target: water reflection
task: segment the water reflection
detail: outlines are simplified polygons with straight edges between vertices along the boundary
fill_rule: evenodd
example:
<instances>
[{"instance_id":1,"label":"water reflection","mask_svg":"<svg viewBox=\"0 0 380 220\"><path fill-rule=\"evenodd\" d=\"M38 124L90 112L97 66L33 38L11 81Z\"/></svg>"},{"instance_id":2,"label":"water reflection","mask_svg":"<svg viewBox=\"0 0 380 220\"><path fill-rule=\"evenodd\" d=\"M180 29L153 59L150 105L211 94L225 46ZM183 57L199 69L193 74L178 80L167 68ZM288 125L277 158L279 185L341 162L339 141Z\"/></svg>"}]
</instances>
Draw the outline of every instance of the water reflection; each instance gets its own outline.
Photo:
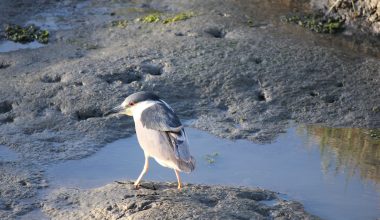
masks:
<instances>
[{"instance_id":1,"label":"water reflection","mask_svg":"<svg viewBox=\"0 0 380 220\"><path fill-rule=\"evenodd\" d=\"M348 180L358 172L361 178L366 181L371 180L375 182L378 188L380 185L380 129L341 128L335 128L315 126L300 126L297 130L298 133L307 133L308 138L313 138L319 143L319 147L321 158L322 169L325 174L332 172L335 174L342 172L346 173Z\"/></svg>"}]
</instances>

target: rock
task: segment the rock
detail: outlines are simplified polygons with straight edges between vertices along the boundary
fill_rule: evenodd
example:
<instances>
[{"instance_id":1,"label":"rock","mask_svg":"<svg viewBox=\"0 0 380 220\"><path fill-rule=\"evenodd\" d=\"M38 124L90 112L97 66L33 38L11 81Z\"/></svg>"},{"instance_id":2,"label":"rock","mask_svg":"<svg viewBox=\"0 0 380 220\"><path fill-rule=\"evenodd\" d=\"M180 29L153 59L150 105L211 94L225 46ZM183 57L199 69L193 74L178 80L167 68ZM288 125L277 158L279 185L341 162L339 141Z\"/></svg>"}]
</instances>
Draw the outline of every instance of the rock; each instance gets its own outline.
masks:
<instances>
[{"instance_id":1,"label":"rock","mask_svg":"<svg viewBox=\"0 0 380 220\"><path fill-rule=\"evenodd\" d=\"M51 219L319 219L318 217L308 214L300 203L291 201L285 201L279 198L277 194L273 192L261 189L254 189L238 187L213 186L195 185L185 185L183 189L179 191L174 184L150 182L144 183L140 189L136 190L132 182L120 183L111 184L98 188L89 190L67 189L61 189L52 193L43 205L43 210ZM267 205L266 201L278 201L273 205ZM144 187L144 184L153 185L155 187Z\"/></svg>"}]
</instances>

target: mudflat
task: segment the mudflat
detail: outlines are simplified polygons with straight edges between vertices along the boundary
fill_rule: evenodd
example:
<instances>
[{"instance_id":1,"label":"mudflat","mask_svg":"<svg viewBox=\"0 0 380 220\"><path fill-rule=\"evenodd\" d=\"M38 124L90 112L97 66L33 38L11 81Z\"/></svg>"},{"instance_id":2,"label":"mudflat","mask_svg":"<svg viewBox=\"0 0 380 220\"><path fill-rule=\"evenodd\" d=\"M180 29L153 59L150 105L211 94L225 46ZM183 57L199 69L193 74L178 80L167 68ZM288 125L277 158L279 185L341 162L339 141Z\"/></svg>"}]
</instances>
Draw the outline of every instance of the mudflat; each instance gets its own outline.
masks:
<instances>
[{"instance_id":1,"label":"mudflat","mask_svg":"<svg viewBox=\"0 0 380 220\"><path fill-rule=\"evenodd\" d=\"M38 190L50 186L43 172L48 165L60 161L78 159L94 154L107 143L134 134L133 120L125 117L103 117L103 113L122 101L128 94L143 90L154 91L170 104L182 119L195 119L193 126L224 138L245 139L260 143L270 142L287 129L290 121L326 125L336 127L353 127L380 128L380 66L378 49L368 41L361 41L345 34L331 35L314 33L296 25L282 22L281 18L293 10L307 10L308 2L282 1L278 3L254 0L194 1L183 2L167 0L163 1L65 1L59 2L22 0L24 1L3 1L0 7L2 24L10 23L22 25L34 24L49 31L49 42L36 48L0 52L0 142L18 154L20 159L0 161L0 219L14 219L43 206L46 214L53 218L67 219L68 215L83 215L67 212L50 202L37 200ZM190 191L208 194L225 192L229 194L243 189L221 187L189 186ZM130 185L111 184L95 190L90 194L69 194L68 198L83 196L88 199L99 190L127 190ZM265 218L270 211L260 214L261 207L252 211ZM159 189L158 193L178 193ZM301 219L309 214L301 209ZM201 207L194 196L194 207ZM298 214L298 208L286 213ZM0 41L0 49L7 40ZM75 210L82 210L74 202ZM105 201L100 199L99 205L103 206ZM164 188L166 184L155 183Z\"/></svg>"}]
</instances>

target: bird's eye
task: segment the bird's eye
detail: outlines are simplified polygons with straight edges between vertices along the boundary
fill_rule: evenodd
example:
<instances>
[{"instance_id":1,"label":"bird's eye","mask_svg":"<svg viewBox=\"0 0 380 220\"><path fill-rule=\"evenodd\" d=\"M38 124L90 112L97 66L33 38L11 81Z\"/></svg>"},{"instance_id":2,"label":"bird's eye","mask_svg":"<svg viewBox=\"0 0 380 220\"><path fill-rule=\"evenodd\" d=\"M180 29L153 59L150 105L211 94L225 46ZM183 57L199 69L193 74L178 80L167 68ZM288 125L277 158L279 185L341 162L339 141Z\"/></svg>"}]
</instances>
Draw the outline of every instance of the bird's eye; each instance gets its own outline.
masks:
<instances>
[{"instance_id":1,"label":"bird's eye","mask_svg":"<svg viewBox=\"0 0 380 220\"><path fill-rule=\"evenodd\" d=\"M136 104L134 102L130 102L129 105L130 106L132 106Z\"/></svg>"}]
</instances>

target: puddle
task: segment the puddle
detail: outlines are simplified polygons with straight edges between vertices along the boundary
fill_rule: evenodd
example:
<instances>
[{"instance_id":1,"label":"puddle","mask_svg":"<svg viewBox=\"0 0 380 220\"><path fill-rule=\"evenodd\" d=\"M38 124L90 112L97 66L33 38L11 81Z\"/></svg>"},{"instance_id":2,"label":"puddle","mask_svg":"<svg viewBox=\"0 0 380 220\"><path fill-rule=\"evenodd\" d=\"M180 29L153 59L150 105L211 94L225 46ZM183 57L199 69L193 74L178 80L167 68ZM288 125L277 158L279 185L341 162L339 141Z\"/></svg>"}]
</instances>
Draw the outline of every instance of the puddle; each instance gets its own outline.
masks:
<instances>
[{"instance_id":1,"label":"puddle","mask_svg":"<svg viewBox=\"0 0 380 220\"><path fill-rule=\"evenodd\" d=\"M0 162L8 162L15 161L19 159L17 153L13 151L6 146L2 145L0 145Z\"/></svg>"},{"instance_id":2,"label":"puddle","mask_svg":"<svg viewBox=\"0 0 380 220\"><path fill-rule=\"evenodd\" d=\"M20 217L19 216L19 220L49 220L48 216L47 216L43 213L41 209L36 209L32 211Z\"/></svg>"},{"instance_id":3,"label":"puddle","mask_svg":"<svg viewBox=\"0 0 380 220\"><path fill-rule=\"evenodd\" d=\"M218 138L207 133L191 128L186 128L191 144L191 151L197 161L197 169L189 175L182 175L184 181L193 183L216 184L239 186L257 186L283 193L290 197L303 203L308 211L326 219L374 219L380 215L379 166L380 153L379 140L368 138L368 134L359 129L335 129L310 126L301 126L287 130L287 134L282 134L274 143L262 145L243 140L232 141ZM108 145L93 156L82 160L70 161L55 165L48 170L47 174L53 187L74 187L87 188L98 187L117 180L121 181L137 178L144 164L144 158L135 136L116 141ZM162 167L152 160L150 165L150 169L144 179L159 181L176 181L174 171ZM278 201L270 201L274 204Z\"/></svg>"},{"instance_id":4,"label":"puddle","mask_svg":"<svg viewBox=\"0 0 380 220\"><path fill-rule=\"evenodd\" d=\"M66 30L71 28L72 26L68 24L58 24L58 20L64 18L51 16L47 16L45 17L37 17L36 19L28 21L26 24L27 25L34 25L41 28L41 29L50 30L60 30L58 29Z\"/></svg>"},{"instance_id":5,"label":"puddle","mask_svg":"<svg viewBox=\"0 0 380 220\"><path fill-rule=\"evenodd\" d=\"M41 29L45 29L50 31L53 30L67 30L73 28L72 21L72 12L67 8L63 7L63 8L52 10L54 11L43 12L36 15L31 18L25 25L32 25L32 24L41 28Z\"/></svg>"},{"instance_id":6,"label":"puddle","mask_svg":"<svg viewBox=\"0 0 380 220\"><path fill-rule=\"evenodd\" d=\"M7 41L0 42L0 53L3 52L7 52L14 51L22 49L33 49L42 47L47 46L36 41L34 41L30 43L23 44L21 43L16 43L11 41L5 40Z\"/></svg>"}]
</instances>

